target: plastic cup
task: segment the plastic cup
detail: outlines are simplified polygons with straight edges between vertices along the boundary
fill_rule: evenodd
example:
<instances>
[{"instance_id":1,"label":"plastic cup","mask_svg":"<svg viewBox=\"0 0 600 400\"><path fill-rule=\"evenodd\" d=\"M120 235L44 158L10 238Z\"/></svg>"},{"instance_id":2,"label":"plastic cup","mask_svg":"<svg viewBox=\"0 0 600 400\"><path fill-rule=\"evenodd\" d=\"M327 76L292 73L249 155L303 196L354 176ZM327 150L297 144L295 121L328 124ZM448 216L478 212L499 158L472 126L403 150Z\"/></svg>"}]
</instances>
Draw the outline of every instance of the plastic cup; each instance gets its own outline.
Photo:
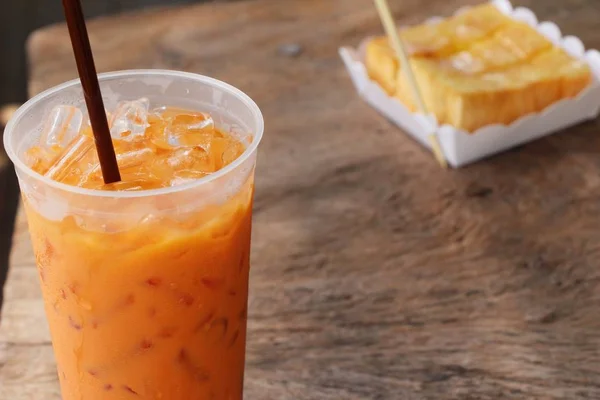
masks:
<instances>
[{"instance_id":1,"label":"plastic cup","mask_svg":"<svg viewBox=\"0 0 600 400\"><path fill-rule=\"evenodd\" d=\"M104 400L130 398L177 400L242 400L244 370L252 206L256 152L264 130L264 122L259 108L248 96L228 84L201 75L161 70L134 70L99 75L107 110L114 109L119 101L147 97L154 106L164 105L211 112L217 126L242 137L248 144L247 150L239 159L216 173L188 184L170 188L136 192L114 192L89 190L57 183L34 172L26 165L24 152L38 140L44 118L56 105L67 104L85 108L80 82L72 81L40 94L21 107L7 127L4 136L5 148L16 168L28 221L56 358L63 400Z\"/></svg>"}]
</instances>

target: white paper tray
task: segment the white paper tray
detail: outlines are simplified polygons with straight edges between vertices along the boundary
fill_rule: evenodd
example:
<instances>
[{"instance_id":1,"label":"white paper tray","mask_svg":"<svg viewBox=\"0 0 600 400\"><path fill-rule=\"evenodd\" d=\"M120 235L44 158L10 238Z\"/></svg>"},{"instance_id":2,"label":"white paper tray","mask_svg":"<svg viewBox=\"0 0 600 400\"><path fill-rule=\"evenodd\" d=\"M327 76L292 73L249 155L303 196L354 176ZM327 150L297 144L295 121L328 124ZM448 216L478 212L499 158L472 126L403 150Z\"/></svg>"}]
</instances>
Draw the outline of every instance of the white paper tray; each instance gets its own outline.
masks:
<instances>
[{"instance_id":1,"label":"white paper tray","mask_svg":"<svg viewBox=\"0 0 600 400\"><path fill-rule=\"evenodd\" d=\"M550 134L583 121L596 118L600 111L600 52L593 50L586 51L581 40L573 36L563 37L557 25L551 22L538 22L537 18L531 10L520 7L514 9L508 0L495 0L491 2L501 11L514 19L528 23L555 44L563 48L572 55L589 64L594 76L593 82L575 98L562 100L553 104L541 112L527 115L507 126L496 124L483 127L471 134L448 125L439 126L435 117L411 112L397 99L389 96L378 84L370 79L364 64L366 39L357 49L342 47L339 51L360 96L376 109L408 133L424 146L429 148L428 133L435 129L438 133L439 141L448 163L454 167L461 167L505 150ZM428 23L435 23L441 19L437 17L429 19ZM457 13L464 12L461 8Z\"/></svg>"}]
</instances>

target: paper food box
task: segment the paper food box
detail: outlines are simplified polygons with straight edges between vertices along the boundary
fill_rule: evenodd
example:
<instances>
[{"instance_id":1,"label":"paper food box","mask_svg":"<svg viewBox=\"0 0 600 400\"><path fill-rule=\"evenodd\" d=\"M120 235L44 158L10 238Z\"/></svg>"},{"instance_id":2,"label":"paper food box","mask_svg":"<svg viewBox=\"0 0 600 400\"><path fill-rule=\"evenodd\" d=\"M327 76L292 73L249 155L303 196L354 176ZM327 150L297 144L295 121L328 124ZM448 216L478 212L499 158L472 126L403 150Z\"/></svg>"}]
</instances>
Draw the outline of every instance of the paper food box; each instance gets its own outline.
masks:
<instances>
[{"instance_id":1,"label":"paper food box","mask_svg":"<svg viewBox=\"0 0 600 400\"><path fill-rule=\"evenodd\" d=\"M457 124L439 123L435 116L435 110L426 116L414 110L407 100L397 93L393 96L388 88L370 78L366 63L367 45L372 38L368 38L356 49L344 47L340 49L340 54L358 92L367 102L413 137L425 147L430 148L428 136L434 129L446 159L452 167L460 167L482 159L486 157L590 119L597 117L600 111L600 53L595 50L585 50L581 40L572 36L563 37L558 27L552 22L539 23L534 13L526 8L513 8L508 0L496 0L488 4L487 10L491 10L490 4L507 17L520 23L526 29L532 28L550 41L555 46L549 46L566 58L566 54L557 49L561 48L580 62L579 66L586 64L591 71L585 83L570 97L561 97L560 93L568 92L560 82L552 94L552 87L542 88L542 96L537 95L542 102L554 96L558 99L546 106L537 111L518 115L509 123L499 123L476 125L477 114L485 113L484 108L493 106L470 101L475 106L470 109L478 112L473 115L463 99L454 100L449 110L442 110L447 114L454 111L448 118L461 124L473 126L472 130L459 128ZM537 62L540 71L552 71L553 65L543 65L544 58L533 55L532 60L522 62ZM423 88L419 82L424 97L434 102L437 88ZM525 96L517 96L514 101L523 103L525 107L536 100L527 100ZM531 73L532 66L526 66L526 72L511 70L511 74L520 74L517 79L523 79L522 74ZM530 45L526 36L514 41L520 46ZM495 49L489 49L487 56L491 56L493 60L501 59L502 54L491 53ZM469 8L458 10L455 16L468 15ZM439 24L442 18L432 18L425 24ZM506 110L493 111L495 116ZM388 68L384 62L383 73ZM463 114L459 115L462 106Z\"/></svg>"}]
</instances>

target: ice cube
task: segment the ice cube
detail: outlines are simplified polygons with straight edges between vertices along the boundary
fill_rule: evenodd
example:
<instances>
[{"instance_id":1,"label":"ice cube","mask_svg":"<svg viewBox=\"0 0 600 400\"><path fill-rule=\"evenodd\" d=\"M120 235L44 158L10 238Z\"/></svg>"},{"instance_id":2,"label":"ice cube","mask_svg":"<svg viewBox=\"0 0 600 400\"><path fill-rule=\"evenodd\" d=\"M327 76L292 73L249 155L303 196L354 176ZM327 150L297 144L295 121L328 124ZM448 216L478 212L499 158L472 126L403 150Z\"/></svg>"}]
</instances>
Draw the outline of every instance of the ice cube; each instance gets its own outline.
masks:
<instances>
[{"instance_id":1,"label":"ice cube","mask_svg":"<svg viewBox=\"0 0 600 400\"><path fill-rule=\"evenodd\" d=\"M205 151L209 151L212 140L216 134L214 122L212 118L209 114L198 112L192 112L173 109L167 110L157 110L156 118L162 119L162 124L157 124L158 129L154 129L151 133L151 137L154 144L159 147L166 149L170 149L182 147L188 148L195 147L202 147Z\"/></svg>"},{"instance_id":2,"label":"ice cube","mask_svg":"<svg viewBox=\"0 0 600 400\"><path fill-rule=\"evenodd\" d=\"M36 171L41 174L46 174L60 156L73 140L78 136L83 124L83 114L81 110L72 106L63 105L53 108L44 121L41 134L39 140L39 145L32 147L25 152L26 162Z\"/></svg>"},{"instance_id":3,"label":"ice cube","mask_svg":"<svg viewBox=\"0 0 600 400\"><path fill-rule=\"evenodd\" d=\"M137 100L121 102L113 113L109 119L109 123L111 131L111 135L114 139L118 139L132 141L143 137L146 130L149 126L148 119L149 101L146 97Z\"/></svg>"},{"instance_id":4,"label":"ice cube","mask_svg":"<svg viewBox=\"0 0 600 400\"><path fill-rule=\"evenodd\" d=\"M81 110L72 106L62 105L54 108L45 120L40 140L40 144L44 149L53 150L57 148L64 148L78 135L83 123L83 114Z\"/></svg>"},{"instance_id":5,"label":"ice cube","mask_svg":"<svg viewBox=\"0 0 600 400\"><path fill-rule=\"evenodd\" d=\"M173 151L168 157L166 161L169 166L175 170L181 171L188 169L201 170L203 165L208 159L207 151L200 147L193 147L189 148L183 148Z\"/></svg>"},{"instance_id":6,"label":"ice cube","mask_svg":"<svg viewBox=\"0 0 600 400\"><path fill-rule=\"evenodd\" d=\"M139 148L141 149L136 149L123 153L117 154L117 161L120 169L125 170L138 167L150 161L155 155L154 150L147 148Z\"/></svg>"},{"instance_id":7,"label":"ice cube","mask_svg":"<svg viewBox=\"0 0 600 400\"><path fill-rule=\"evenodd\" d=\"M41 174L45 174L52 165L53 160L57 157L57 152L45 148L41 146L35 146L25 151L25 160L27 164L35 171Z\"/></svg>"},{"instance_id":8,"label":"ice cube","mask_svg":"<svg viewBox=\"0 0 600 400\"><path fill-rule=\"evenodd\" d=\"M50 196L46 197L38 196L34 196L35 200L31 198L28 198L28 201L35 201L35 207L36 211L46 218L53 221L61 221L68 215L70 210L67 202L58 200L54 197Z\"/></svg>"},{"instance_id":9,"label":"ice cube","mask_svg":"<svg viewBox=\"0 0 600 400\"><path fill-rule=\"evenodd\" d=\"M85 173L85 167L90 167L89 163L86 162L87 165L78 165L86 158L90 158L90 163L95 164L93 160L95 158L94 143L93 139L85 135L81 135L74 140L72 142L61 155L53 164L44 175L56 181L62 181L70 174L78 174Z\"/></svg>"},{"instance_id":10,"label":"ice cube","mask_svg":"<svg viewBox=\"0 0 600 400\"><path fill-rule=\"evenodd\" d=\"M229 140L226 148L223 152L221 157L222 165L221 167L224 167L232 163L244 153L245 149L242 143L235 140Z\"/></svg>"},{"instance_id":11,"label":"ice cube","mask_svg":"<svg viewBox=\"0 0 600 400\"><path fill-rule=\"evenodd\" d=\"M173 177L170 181L170 186L172 187L181 185L186 184L200 179L210 174L200 171L187 170L185 171L176 172Z\"/></svg>"},{"instance_id":12,"label":"ice cube","mask_svg":"<svg viewBox=\"0 0 600 400\"><path fill-rule=\"evenodd\" d=\"M144 169L144 165L148 163L155 158L155 154L152 149L139 146L134 146L130 143L128 147L121 145L124 143L116 143L120 145L115 147L117 161L121 175L122 181L130 181L147 178L148 179L153 179L151 175ZM82 176L79 185L83 187L94 189L102 189L104 184L100 164L96 163L86 171L82 171Z\"/></svg>"},{"instance_id":13,"label":"ice cube","mask_svg":"<svg viewBox=\"0 0 600 400\"><path fill-rule=\"evenodd\" d=\"M209 154L200 147L194 147L190 148L182 148L175 151L168 159L168 165L174 170L170 181L170 186L175 186L191 182L202 178L213 172L213 168Z\"/></svg>"},{"instance_id":14,"label":"ice cube","mask_svg":"<svg viewBox=\"0 0 600 400\"><path fill-rule=\"evenodd\" d=\"M114 191L133 191L146 190L157 189L163 187L161 183L155 180L148 179L148 178L144 176L138 179L127 180L104 185L100 188L103 190Z\"/></svg>"},{"instance_id":15,"label":"ice cube","mask_svg":"<svg viewBox=\"0 0 600 400\"><path fill-rule=\"evenodd\" d=\"M155 158L149 167L148 172L166 184L172 186L185 182L201 178L214 171L209 154L200 147L191 147L187 148L183 147L172 151Z\"/></svg>"}]
</instances>

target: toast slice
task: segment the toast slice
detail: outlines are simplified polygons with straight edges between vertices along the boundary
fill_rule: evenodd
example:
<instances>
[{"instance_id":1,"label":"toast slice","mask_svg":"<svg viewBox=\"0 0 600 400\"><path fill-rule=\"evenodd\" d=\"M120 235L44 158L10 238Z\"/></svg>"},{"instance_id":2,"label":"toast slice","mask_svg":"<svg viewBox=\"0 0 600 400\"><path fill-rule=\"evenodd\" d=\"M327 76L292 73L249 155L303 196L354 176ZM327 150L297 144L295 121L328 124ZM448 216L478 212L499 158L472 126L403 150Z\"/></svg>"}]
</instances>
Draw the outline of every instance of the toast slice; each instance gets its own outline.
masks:
<instances>
[{"instance_id":1,"label":"toast slice","mask_svg":"<svg viewBox=\"0 0 600 400\"><path fill-rule=\"evenodd\" d=\"M550 105L562 99L577 96L592 80L592 74L587 64L574 58L553 44L529 25L508 18L489 3L434 25L423 25L402 31L403 38L410 51L410 62L428 110L434 114L441 123L446 123L469 132L491 124L510 124L524 115L541 111ZM375 38L367 44L366 65L370 77L381 85L387 93L398 98L411 110L416 110L413 94L399 63L386 38ZM419 41L412 37L417 31L438 33L420 36Z\"/></svg>"}]
</instances>

